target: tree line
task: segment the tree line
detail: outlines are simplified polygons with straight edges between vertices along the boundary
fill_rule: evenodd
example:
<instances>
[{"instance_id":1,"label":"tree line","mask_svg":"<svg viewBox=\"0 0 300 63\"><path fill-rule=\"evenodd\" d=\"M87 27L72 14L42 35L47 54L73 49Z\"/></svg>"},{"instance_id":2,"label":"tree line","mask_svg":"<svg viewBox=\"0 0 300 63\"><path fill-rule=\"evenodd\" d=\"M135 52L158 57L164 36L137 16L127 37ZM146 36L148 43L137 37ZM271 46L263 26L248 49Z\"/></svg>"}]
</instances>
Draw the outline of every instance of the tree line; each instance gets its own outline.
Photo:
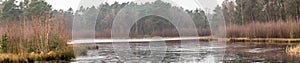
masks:
<instances>
[{"instance_id":1,"label":"tree line","mask_svg":"<svg viewBox=\"0 0 300 63\"><path fill-rule=\"evenodd\" d=\"M222 11L223 11L225 19L226 19L227 23L241 24L245 24L253 22L261 22L280 21L285 21L294 20L299 21L300 13L300 0L237 0L233 1L225 0L222 5L223 7Z\"/></svg>"},{"instance_id":2,"label":"tree line","mask_svg":"<svg viewBox=\"0 0 300 63\"><path fill-rule=\"evenodd\" d=\"M207 18L205 15L205 11L199 8L195 10L191 10L185 9L181 7L177 7L172 5L172 4L159 0L158 0L154 2L149 2L141 4L139 4L132 2L128 2L122 3L116 2L112 4L106 3L101 4L97 6L86 7L82 6L74 13L74 17L75 19L74 21L82 22L83 23L95 20L93 16L97 16L96 23L96 31L100 32L102 33L95 33L100 37L110 37L110 30L112 27L113 22L116 17L121 10L125 10L127 9L123 7L129 6L136 7L137 11L132 13L137 15L128 16L128 19L130 19L130 17L134 17L144 15L147 13L150 13L159 10L177 10L186 12L192 19L198 29L209 29L209 26ZM174 25L168 20L160 16L156 16L152 15L151 16L147 16L138 20L138 21L133 27L132 25L131 32L132 34L143 35L150 35L154 32L162 31L166 30L175 29ZM91 23L86 23L87 25L91 25ZM162 14L167 12L159 12L162 13ZM83 26L77 26L80 27L85 27ZM86 29L88 28L84 28L82 29Z\"/></svg>"}]
</instances>

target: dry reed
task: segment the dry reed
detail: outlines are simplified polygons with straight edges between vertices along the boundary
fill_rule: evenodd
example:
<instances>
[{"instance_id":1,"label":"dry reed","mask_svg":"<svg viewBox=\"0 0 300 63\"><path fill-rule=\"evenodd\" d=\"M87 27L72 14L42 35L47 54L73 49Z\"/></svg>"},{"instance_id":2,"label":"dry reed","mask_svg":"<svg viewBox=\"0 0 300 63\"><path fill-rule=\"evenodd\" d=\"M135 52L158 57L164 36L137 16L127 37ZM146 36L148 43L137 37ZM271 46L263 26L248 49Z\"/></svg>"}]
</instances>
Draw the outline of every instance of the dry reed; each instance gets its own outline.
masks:
<instances>
[{"instance_id":1,"label":"dry reed","mask_svg":"<svg viewBox=\"0 0 300 63\"><path fill-rule=\"evenodd\" d=\"M300 35L300 21L290 21L286 22L280 21L274 22L276 21L271 21L273 22L262 23L258 22L254 22L249 24L241 25L228 25L227 28L227 37L234 38L240 37L255 38L292 38L291 36L291 32L294 35L299 37Z\"/></svg>"}]
</instances>

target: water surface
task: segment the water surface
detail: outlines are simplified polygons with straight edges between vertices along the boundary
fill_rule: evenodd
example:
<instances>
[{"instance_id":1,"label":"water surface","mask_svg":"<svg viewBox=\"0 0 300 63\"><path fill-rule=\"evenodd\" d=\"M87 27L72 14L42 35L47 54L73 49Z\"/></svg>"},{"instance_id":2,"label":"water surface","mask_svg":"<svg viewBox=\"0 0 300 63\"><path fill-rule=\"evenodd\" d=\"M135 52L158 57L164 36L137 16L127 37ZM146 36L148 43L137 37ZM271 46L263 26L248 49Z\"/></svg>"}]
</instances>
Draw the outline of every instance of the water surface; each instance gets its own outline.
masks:
<instances>
[{"instance_id":1,"label":"water surface","mask_svg":"<svg viewBox=\"0 0 300 63\"><path fill-rule=\"evenodd\" d=\"M141 61L136 61L138 62L153 63L158 63L158 61L161 61L161 63L185 63L183 62L190 63L214 63L218 62L225 63L275 63L298 63L300 62L300 58L299 57L289 56L286 52L286 48L293 46L293 45L285 43L266 43L248 42L244 42L226 43L226 47L210 46L212 45L208 42L203 41L196 44L200 47L192 48L182 48L179 41L172 41L166 43L167 47L167 51L161 51L160 47L161 48L165 48L163 46L152 49L149 48L149 43L130 43L130 46L132 49L133 54L136 55L136 58L141 58L145 60ZM97 49L91 49L86 52L88 56L81 56L76 58L74 62L87 62L108 63L124 63L125 61L121 59L119 55L115 54L114 50L111 43L104 43L102 44L98 44L99 48ZM164 54L153 58L149 58L151 54L151 53ZM162 59L158 57L163 56ZM221 60L217 60L221 58L224 58ZM130 61L126 61L130 63L132 62ZM132 57L127 57L130 58Z\"/></svg>"}]
</instances>

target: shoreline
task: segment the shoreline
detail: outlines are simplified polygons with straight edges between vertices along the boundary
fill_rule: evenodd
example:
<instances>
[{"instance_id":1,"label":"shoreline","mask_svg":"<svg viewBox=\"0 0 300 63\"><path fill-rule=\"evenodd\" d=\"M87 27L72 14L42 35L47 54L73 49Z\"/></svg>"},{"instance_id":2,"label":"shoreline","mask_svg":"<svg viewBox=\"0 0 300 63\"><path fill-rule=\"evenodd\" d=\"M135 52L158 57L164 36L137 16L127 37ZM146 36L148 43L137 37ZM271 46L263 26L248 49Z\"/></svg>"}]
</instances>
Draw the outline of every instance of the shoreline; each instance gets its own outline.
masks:
<instances>
[{"instance_id":1,"label":"shoreline","mask_svg":"<svg viewBox=\"0 0 300 63\"><path fill-rule=\"evenodd\" d=\"M276 42L281 43L300 43L300 38L241 38L243 37L239 38L213 38L209 36L204 36L200 37L164 37L160 38L161 40L168 41L186 40L192 40L209 41L216 40L220 41L233 42L271 42L278 43ZM116 39L112 40L114 39L105 38L89 39L74 40L72 41L73 40L68 40L67 44L87 44L104 43L111 43L115 41L119 41L118 42L122 41L127 42L125 41L131 42L129 41L138 42L148 42L150 40L154 40L151 38L147 38L148 37L144 38L138 38L122 39ZM90 42L92 43L86 42L87 43L83 42L82 42L83 41L96 41L94 42ZM78 41L82 41L80 42ZM134 41L135 40L137 41ZM76 43L77 42L79 43Z\"/></svg>"},{"instance_id":2,"label":"shoreline","mask_svg":"<svg viewBox=\"0 0 300 63\"><path fill-rule=\"evenodd\" d=\"M74 54L73 49L67 49L69 50L59 51L55 51L43 52L35 53L37 52L25 53L14 54L12 53L0 53L0 63L26 63L41 62L61 62L56 60L72 61L71 59L75 58ZM70 44L69 47L71 46Z\"/></svg>"},{"instance_id":3,"label":"shoreline","mask_svg":"<svg viewBox=\"0 0 300 63\"><path fill-rule=\"evenodd\" d=\"M282 43L300 43L300 38L293 38L295 39L289 38L228 38L228 40L227 38L228 42L267 42Z\"/></svg>"}]
</instances>

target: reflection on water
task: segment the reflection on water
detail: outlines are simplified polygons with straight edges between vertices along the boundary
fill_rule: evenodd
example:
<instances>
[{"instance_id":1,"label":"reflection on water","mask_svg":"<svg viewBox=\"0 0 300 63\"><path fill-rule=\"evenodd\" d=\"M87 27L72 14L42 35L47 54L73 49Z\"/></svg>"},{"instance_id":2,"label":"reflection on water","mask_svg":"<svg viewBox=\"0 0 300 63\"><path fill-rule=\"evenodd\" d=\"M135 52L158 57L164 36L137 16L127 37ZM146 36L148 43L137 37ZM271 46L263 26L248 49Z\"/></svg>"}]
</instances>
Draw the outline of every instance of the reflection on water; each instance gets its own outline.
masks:
<instances>
[{"instance_id":1,"label":"reflection on water","mask_svg":"<svg viewBox=\"0 0 300 63\"><path fill-rule=\"evenodd\" d=\"M280 63L284 62L285 63L287 62L292 63L296 63L300 62L300 58L298 57L293 57L286 54L286 47L288 47L291 45L287 44L279 44L259 43L255 43L251 42L245 43L227 43L226 47L220 47L212 46L207 42L200 42L198 45L201 47L193 48L184 48L180 47L180 42L176 42L172 41L174 42L167 42L167 51L161 51L159 47L149 49L149 43L130 43L132 51L136 58L141 58L145 60L141 61L135 60L130 61L126 61L128 63L135 63L133 62L142 63L159 63L158 61L162 60L161 63L221 63L219 62L228 63L248 63L255 62L260 63L269 62L274 63L272 62ZM106 44L99 44L99 48L98 49L90 50L87 51L87 56L83 56L79 57L76 58L77 62L86 62L107 63L124 63L125 61L124 61L116 54L115 53L112 44ZM149 58L153 52L158 53L162 53L165 55L163 59L153 58ZM219 50L225 50L226 48L226 50L225 54L221 54ZM219 58L223 58L222 60L218 60L216 59L221 59ZM131 58L133 57L129 57L127 58Z\"/></svg>"}]
</instances>

